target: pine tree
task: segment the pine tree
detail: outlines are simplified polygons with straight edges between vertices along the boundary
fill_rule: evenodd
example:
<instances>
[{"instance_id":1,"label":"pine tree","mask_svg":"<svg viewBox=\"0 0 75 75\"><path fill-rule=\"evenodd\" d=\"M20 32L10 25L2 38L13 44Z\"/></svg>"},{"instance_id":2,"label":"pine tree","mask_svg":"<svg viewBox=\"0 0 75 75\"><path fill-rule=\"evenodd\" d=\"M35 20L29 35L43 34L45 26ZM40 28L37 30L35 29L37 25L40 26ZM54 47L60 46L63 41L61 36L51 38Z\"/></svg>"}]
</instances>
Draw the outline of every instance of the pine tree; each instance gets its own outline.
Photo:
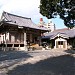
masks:
<instances>
[{"instance_id":1,"label":"pine tree","mask_svg":"<svg viewBox=\"0 0 75 75\"><path fill-rule=\"evenodd\" d=\"M40 12L44 17L45 15L48 19L55 18L57 17L57 15L61 16L59 17L64 20L64 23L67 27L72 28L75 26L75 0L40 0Z\"/></svg>"}]
</instances>

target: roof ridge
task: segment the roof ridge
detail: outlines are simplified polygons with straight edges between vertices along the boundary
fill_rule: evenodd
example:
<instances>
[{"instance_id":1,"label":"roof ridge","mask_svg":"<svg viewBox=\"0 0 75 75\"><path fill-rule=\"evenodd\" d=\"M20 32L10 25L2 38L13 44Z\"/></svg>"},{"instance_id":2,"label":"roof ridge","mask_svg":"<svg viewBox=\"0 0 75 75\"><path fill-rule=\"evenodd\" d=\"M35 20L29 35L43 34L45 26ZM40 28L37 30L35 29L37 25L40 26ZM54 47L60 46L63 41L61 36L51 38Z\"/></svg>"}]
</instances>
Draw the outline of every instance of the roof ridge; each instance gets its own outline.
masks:
<instances>
[{"instance_id":1,"label":"roof ridge","mask_svg":"<svg viewBox=\"0 0 75 75\"><path fill-rule=\"evenodd\" d=\"M10 15L22 18L27 19L32 19L30 18L29 18L17 15L13 14L3 11L3 13L7 14L6 13L9 15Z\"/></svg>"}]
</instances>

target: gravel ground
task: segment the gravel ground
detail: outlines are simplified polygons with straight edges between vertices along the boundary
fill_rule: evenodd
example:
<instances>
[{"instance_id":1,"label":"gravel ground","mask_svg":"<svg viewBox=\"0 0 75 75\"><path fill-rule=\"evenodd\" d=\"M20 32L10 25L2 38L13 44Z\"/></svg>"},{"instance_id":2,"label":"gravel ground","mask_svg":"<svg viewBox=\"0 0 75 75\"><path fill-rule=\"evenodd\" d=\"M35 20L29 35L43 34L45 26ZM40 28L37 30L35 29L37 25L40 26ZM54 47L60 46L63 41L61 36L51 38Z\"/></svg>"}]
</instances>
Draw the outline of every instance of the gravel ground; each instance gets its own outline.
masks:
<instances>
[{"instance_id":1,"label":"gravel ground","mask_svg":"<svg viewBox=\"0 0 75 75\"><path fill-rule=\"evenodd\" d=\"M43 51L40 50L36 51L27 51L29 52L21 51L14 51L4 52L0 52L0 75L75 75L75 53L72 52L71 54L71 52L66 50L67 51L61 50L49 50Z\"/></svg>"}]
</instances>

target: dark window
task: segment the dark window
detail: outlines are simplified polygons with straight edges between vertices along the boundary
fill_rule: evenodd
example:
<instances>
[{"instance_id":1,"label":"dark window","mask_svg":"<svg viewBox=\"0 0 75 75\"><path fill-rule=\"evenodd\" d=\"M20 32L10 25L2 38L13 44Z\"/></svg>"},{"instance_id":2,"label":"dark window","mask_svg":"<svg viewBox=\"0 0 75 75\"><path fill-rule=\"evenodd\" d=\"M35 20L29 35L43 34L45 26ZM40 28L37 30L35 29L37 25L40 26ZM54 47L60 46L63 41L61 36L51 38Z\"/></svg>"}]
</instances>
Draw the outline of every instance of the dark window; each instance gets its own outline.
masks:
<instances>
[{"instance_id":1,"label":"dark window","mask_svg":"<svg viewBox=\"0 0 75 75\"><path fill-rule=\"evenodd\" d=\"M63 41L58 41L58 45L63 45Z\"/></svg>"},{"instance_id":2,"label":"dark window","mask_svg":"<svg viewBox=\"0 0 75 75\"><path fill-rule=\"evenodd\" d=\"M7 44L7 47L12 47L13 44Z\"/></svg>"},{"instance_id":3,"label":"dark window","mask_svg":"<svg viewBox=\"0 0 75 75\"><path fill-rule=\"evenodd\" d=\"M19 47L19 44L14 44L14 47Z\"/></svg>"},{"instance_id":4,"label":"dark window","mask_svg":"<svg viewBox=\"0 0 75 75\"><path fill-rule=\"evenodd\" d=\"M24 44L20 44L20 47L24 47Z\"/></svg>"},{"instance_id":5,"label":"dark window","mask_svg":"<svg viewBox=\"0 0 75 75\"><path fill-rule=\"evenodd\" d=\"M61 45L63 45L63 41L61 41Z\"/></svg>"}]
</instances>

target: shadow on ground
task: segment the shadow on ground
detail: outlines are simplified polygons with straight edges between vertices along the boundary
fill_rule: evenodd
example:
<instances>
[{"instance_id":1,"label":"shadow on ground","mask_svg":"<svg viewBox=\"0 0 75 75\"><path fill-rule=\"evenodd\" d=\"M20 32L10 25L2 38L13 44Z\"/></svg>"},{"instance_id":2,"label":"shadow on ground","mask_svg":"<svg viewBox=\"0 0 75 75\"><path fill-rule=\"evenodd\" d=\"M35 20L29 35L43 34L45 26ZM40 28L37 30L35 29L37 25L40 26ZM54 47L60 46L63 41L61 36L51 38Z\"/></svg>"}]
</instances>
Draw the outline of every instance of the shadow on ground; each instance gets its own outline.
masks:
<instances>
[{"instance_id":1,"label":"shadow on ground","mask_svg":"<svg viewBox=\"0 0 75 75\"><path fill-rule=\"evenodd\" d=\"M8 60L12 60L19 59L32 57L26 52L24 51L19 51L15 50L16 51L7 51L3 52L5 51L0 51L0 62L3 61Z\"/></svg>"},{"instance_id":2,"label":"shadow on ground","mask_svg":"<svg viewBox=\"0 0 75 75\"><path fill-rule=\"evenodd\" d=\"M31 63L23 65L19 66L18 66L12 70L11 69L8 73L8 75L75 75L75 58L69 55L63 55L61 56L49 58L45 60L43 60L34 64L29 64Z\"/></svg>"},{"instance_id":3,"label":"shadow on ground","mask_svg":"<svg viewBox=\"0 0 75 75\"><path fill-rule=\"evenodd\" d=\"M71 54L75 54L75 50L66 50L64 51Z\"/></svg>"}]
</instances>

